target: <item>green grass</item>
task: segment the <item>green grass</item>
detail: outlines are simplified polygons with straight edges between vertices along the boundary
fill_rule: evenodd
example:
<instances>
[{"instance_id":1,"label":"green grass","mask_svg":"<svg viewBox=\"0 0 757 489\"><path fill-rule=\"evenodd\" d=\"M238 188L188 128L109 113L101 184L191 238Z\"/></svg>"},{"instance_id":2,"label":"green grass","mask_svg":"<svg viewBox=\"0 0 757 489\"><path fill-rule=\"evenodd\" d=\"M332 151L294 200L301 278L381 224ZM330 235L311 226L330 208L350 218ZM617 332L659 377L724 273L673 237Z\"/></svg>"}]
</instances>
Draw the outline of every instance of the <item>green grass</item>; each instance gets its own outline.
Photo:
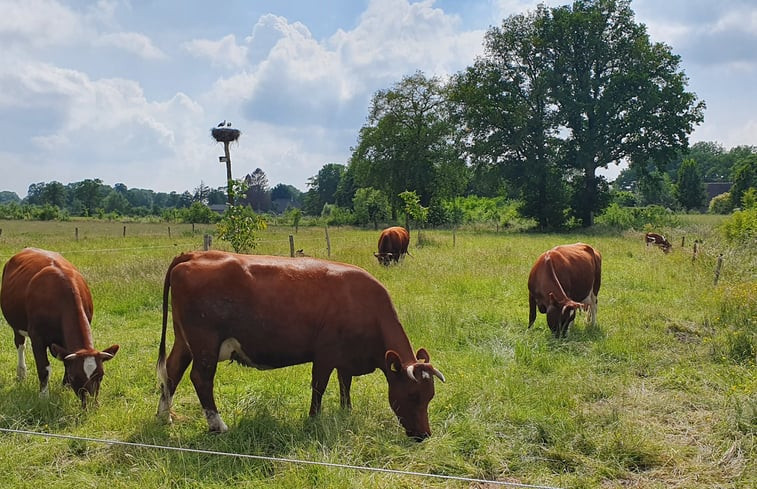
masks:
<instances>
[{"instance_id":1,"label":"green grass","mask_svg":"<svg viewBox=\"0 0 757 489\"><path fill-rule=\"evenodd\" d=\"M162 280L169 261L181 251L202 248L202 233L214 228L176 225L152 224L124 223L77 221L60 223L0 222L0 263L26 245L61 251L89 280L95 303L93 330L97 348L121 344L119 354L107 364L98 407L82 412L72 392L61 387L62 365L54 360L50 400L39 400L31 355L26 358L30 376L20 384L15 378L16 353L8 326L0 350L0 427L105 439L563 487L628 487L657 488L754 487L757 483L757 384L755 361L757 302L754 250L727 249L712 230L717 223L697 216L678 229L664 230L676 246L670 256L643 246L642 233L557 235L457 232L453 248L451 231L423 231L425 246L417 247L417 231L411 234L411 254L398 266L380 268L374 257L377 232L330 227L331 259L363 266L387 287L414 348L427 347L433 363L446 375L447 384L439 383L429 409L433 436L422 444L408 440L389 407L385 377L378 372L354 379L352 412L340 411L335 377L326 393L322 415L308 419L310 365L261 372L223 363L216 378L216 400L230 431L222 435L210 435L188 375L180 383L174 404L178 419L170 427L155 420L159 394L154 368L160 334ZM231 487L485 487L464 482L198 454L2 433L0 437L0 487L34 488L52 483L57 486L211 488ZM603 254L603 282L599 297L598 327L591 328L580 316L564 341L552 339L542 314L529 331L526 277L537 255L554 245L578 241L593 244ZM327 258L324 228L303 228L294 237L295 247L314 257ZM263 233L256 252L288 256L290 228L271 227ZM719 283L712 286L717 254L726 256ZM698 259L691 261L693 239L704 240Z\"/></svg>"}]
</instances>

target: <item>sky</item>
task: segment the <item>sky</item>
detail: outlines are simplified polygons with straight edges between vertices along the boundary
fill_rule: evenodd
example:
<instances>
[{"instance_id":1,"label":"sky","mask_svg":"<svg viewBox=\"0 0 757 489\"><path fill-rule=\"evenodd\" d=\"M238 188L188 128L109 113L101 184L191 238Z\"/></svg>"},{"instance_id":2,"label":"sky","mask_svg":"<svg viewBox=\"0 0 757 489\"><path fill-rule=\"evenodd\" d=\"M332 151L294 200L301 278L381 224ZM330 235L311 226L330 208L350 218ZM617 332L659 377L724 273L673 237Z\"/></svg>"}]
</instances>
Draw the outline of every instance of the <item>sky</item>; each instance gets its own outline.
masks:
<instances>
[{"instance_id":1,"label":"sky","mask_svg":"<svg viewBox=\"0 0 757 489\"><path fill-rule=\"evenodd\" d=\"M231 145L232 173L237 179L261 167L272 187L281 182L307 191L307 181L327 163L347 164L373 95L419 70L427 76L446 77L468 67L482 51L483 34L508 16L533 10L539 1L519 0L226 0L219 2L192 0L111 0L89 1L49 0L0 0L0 191L9 190L24 198L31 183L58 181L64 184L97 177L110 186L117 184L163 192L193 190L202 184L215 188L226 186L226 166L218 161L224 147L212 139L209 131L224 119L242 132L239 141ZM706 102L705 121L694 130L689 142L715 141L727 150L738 145L757 145L757 0L631 0L636 22L645 24L653 42L665 42L682 60L681 67L690 80L687 89ZM606 173L611 180L620 170L613 164ZM545 0L548 7L570 2Z\"/></svg>"}]
</instances>

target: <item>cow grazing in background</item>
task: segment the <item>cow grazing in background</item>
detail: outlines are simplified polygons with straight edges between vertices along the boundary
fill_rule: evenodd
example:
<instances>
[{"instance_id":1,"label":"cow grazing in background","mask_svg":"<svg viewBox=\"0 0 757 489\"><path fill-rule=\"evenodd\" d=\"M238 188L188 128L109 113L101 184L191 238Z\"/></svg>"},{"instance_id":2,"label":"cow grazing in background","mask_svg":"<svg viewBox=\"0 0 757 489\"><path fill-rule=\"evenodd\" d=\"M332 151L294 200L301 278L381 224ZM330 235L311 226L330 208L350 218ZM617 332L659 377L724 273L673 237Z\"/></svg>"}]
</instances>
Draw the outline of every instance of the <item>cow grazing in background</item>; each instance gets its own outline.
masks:
<instances>
[{"instance_id":1,"label":"cow grazing in background","mask_svg":"<svg viewBox=\"0 0 757 489\"><path fill-rule=\"evenodd\" d=\"M63 382L71 387L86 408L87 396L97 397L103 375L103 362L113 358L120 346L114 345L102 351L94 349L90 325L93 313L93 304L90 291L84 279L75 267L58 253L32 248L26 248L12 257L4 267L0 292L0 307L13 332L18 355L17 375L20 380L26 377L25 352L25 338L30 339L40 384L40 395L46 398L51 368L47 356L48 349L55 358L63 361L65 370Z\"/></svg>"},{"instance_id":2,"label":"cow grazing in background","mask_svg":"<svg viewBox=\"0 0 757 489\"><path fill-rule=\"evenodd\" d=\"M663 235L649 232L645 234L645 241L647 248L651 245L658 246L665 253L669 253L672 249L672 245Z\"/></svg>"},{"instance_id":3,"label":"cow grazing in background","mask_svg":"<svg viewBox=\"0 0 757 489\"><path fill-rule=\"evenodd\" d=\"M374 253L380 264L387 266L393 261L397 263L404 254L408 254L408 249L410 238L408 231L404 228L399 226L395 226L383 230L380 235L378 242L378 253Z\"/></svg>"},{"instance_id":4,"label":"cow grazing in background","mask_svg":"<svg viewBox=\"0 0 757 489\"><path fill-rule=\"evenodd\" d=\"M576 243L577 244L557 246L539 256L532 268L528 279L529 299L529 329L536 319L536 309L546 314L548 326L556 338L565 337L568 329L574 320L577 309L588 310L591 324L596 325L597 299L601 281L601 254L588 244Z\"/></svg>"},{"instance_id":5,"label":"cow grazing in background","mask_svg":"<svg viewBox=\"0 0 757 489\"><path fill-rule=\"evenodd\" d=\"M434 376L444 381L443 375L429 363L429 354L423 348L414 354L386 289L366 271L355 266L317 259L243 255L216 251L184 253L175 258L169 267L164 282L162 331L158 359L158 375L162 383L158 416L169 416L173 395L186 369L192 363L190 376L212 432L225 432L227 427L220 417L214 400L213 383L218 361L230 360L262 370L312 362L310 416L320 413L322 397L334 369L338 373L341 406L349 409L351 378L381 369L387 379L390 405L409 437L420 440L430 436L427 407L434 394ZM166 333L169 293L170 291L175 341L166 359Z\"/></svg>"}]
</instances>

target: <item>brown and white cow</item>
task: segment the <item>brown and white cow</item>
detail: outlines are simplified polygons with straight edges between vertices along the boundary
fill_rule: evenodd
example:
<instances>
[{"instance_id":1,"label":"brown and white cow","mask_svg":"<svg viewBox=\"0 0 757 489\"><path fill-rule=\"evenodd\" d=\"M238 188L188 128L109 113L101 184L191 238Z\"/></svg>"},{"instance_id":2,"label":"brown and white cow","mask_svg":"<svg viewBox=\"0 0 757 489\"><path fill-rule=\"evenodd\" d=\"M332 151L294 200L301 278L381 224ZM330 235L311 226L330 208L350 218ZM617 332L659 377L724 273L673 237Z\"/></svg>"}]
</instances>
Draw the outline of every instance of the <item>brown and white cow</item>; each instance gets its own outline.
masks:
<instances>
[{"instance_id":1,"label":"brown and white cow","mask_svg":"<svg viewBox=\"0 0 757 489\"><path fill-rule=\"evenodd\" d=\"M404 254L408 254L408 249L410 238L408 231L405 228L398 226L383 229L380 235L378 242L378 253L374 253L380 264L387 266L393 261L397 263Z\"/></svg>"},{"instance_id":2,"label":"brown and white cow","mask_svg":"<svg viewBox=\"0 0 757 489\"><path fill-rule=\"evenodd\" d=\"M18 354L17 377L22 380L26 376L25 351L25 338L30 339L40 385L40 395L47 398L49 378L51 369L47 355L48 348L53 356L63 361L65 369L63 382L72 388L82 402L82 407L86 407L88 395L97 398L103 374L103 362L113 358L120 346L114 345L102 351L94 349L90 325L93 313L93 304L90 291L83 277L73 265L58 253L32 248L26 248L12 257L4 267L0 292L0 307L7 321L14 331L14 339Z\"/></svg>"},{"instance_id":3,"label":"brown and white cow","mask_svg":"<svg viewBox=\"0 0 757 489\"><path fill-rule=\"evenodd\" d=\"M651 245L658 246L665 253L669 253L672 249L672 244L661 234L649 232L645 234L645 241L647 248Z\"/></svg>"},{"instance_id":4,"label":"brown and white cow","mask_svg":"<svg viewBox=\"0 0 757 489\"><path fill-rule=\"evenodd\" d=\"M528 280L529 298L529 329L536 319L536 308L542 313L546 313L548 325L555 337L565 337L568 329L574 320L577 309L588 310L591 324L596 325L597 297L601 282L601 254L589 245L581 243L557 246L541 255L532 267Z\"/></svg>"},{"instance_id":5,"label":"brown and white cow","mask_svg":"<svg viewBox=\"0 0 757 489\"><path fill-rule=\"evenodd\" d=\"M322 397L332 372L336 369L340 387L340 402L343 408L350 408L351 378L381 369L388 380L389 403L408 435L419 441L431 435L427 407L434 394L433 375L444 381L443 375L429 363L429 354L422 347L415 355L386 289L365 270L351 265L316 259L245 255L215 251L182 253L169 266L164 283L162 332L158 358L158 375L162 383L158 414L169 418L173 395L186 369L192 363L190 376L212 433L228 430L218 413L213 394L213 384L218 362L229 360L260 369L270 369L312 362L310 416L320 413ZM169 288L170 292L175 340L166 360L166 336Z\"/></svg>"}]
</instances>

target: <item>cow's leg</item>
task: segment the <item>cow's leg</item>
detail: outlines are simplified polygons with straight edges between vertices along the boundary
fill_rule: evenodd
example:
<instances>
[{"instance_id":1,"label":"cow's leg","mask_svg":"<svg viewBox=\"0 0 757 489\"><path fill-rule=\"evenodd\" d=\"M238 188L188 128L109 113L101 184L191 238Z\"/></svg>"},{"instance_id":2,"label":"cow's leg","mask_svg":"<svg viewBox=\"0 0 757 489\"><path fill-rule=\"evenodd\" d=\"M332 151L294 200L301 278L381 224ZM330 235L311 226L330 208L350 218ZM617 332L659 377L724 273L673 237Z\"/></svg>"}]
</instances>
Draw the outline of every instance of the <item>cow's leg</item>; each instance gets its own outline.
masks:
<instances>
[{"instance_id":1,"label":"cow's leg","mask_svg":"<svg viewBox=\"0 0 757 489\"><path fill-rule=\"evenodd\" d=\"M26 338L24 334L20 333L18 330L14 330L14 341L17 351L18 358L17 369L17 379L20 381L25 379L27 372L25 357L25 342Z\"/></svg>"},{"instance_id":2,"label":"cow's leg","mask_svg":"<svg viewBox=\"0 0 757 489\"><path fill-rule=\"evenodd\" d=\"M352 379L352 375L347 372L343 369L337 369L338 378L340 387L340 406L344 409L351 409L351 402L350 391Z\"/></svg>"},{"instance_id":3,"label":"cow's leg","mask_svg":"<svg viewBox=\"0 0 757 489\"><path fill-rule=\"evenodd\" d=\"M49 380L51 368L49 362L47 354L47 346L39 339L36 341L32 338L32 349L35 361L40 387L40 397L47 398L49 397Z\"/></svg>"},{"instance_id":4,"label":"cow's leg","mask_svg":"<svg viewBox=\"0 0 757 489\"><path fill-rule=\"evenodd\" d=\"M217 355L218 348L211 348L195 356L190 374L190 378L194 386L205 415L208 425L209 431L221 433L228 431L228 428L219 415L214 399L213 388L214 377L217 369L218 356ZM212 350L216 354L207 353Z\"/></svg>"},{"instance_id":5,"label":"cow's leg","mask_svg":"<svg viewBox=\"0 0 757 489\"><path fill-rule=\"evenodd\" d=\"M592 291L590 295L589 310L589 320L592 327L596 327L598 300L597 295Z\"/></svg>"},{"instance_id":6,"label":"cow's leg","mask_svg":"<svg viewBox=\"0 0 757 489\"><path fill-rule=\"evenodd\" d=\"M311 387L312 393L310 410L309 415L314 416L320 413L322 398L329 381L329 378L333 370L333 366L326 366L317 360L313 360L312 369L312 374Z\"/></svg>"},{"instance_id":7,"label":"cow's leg","mask_svg":"<svg viewBox=\"0 0 757 489\"><path fill-rule=\"evenodd\" d=\"M534 296L529 292L529 319L528 328L531 328L535 321L536 317L536 301Z\"/></svg>"},{"instance_id":8,"label":"cow's leg","mask_svg":"<svg viewBox=\"0 0 757 489\"><path fill-rule=\"evenodd\" d=\"M171 416L170 412L174 394L181 379L192 360L192 356L182 336L177 335L175 339L174 344L166 360L166 367L165 378L162 378L161 395L158 410L157 417L164 417L170 424L171 420Z\"/></svg>"}]
</instances>

